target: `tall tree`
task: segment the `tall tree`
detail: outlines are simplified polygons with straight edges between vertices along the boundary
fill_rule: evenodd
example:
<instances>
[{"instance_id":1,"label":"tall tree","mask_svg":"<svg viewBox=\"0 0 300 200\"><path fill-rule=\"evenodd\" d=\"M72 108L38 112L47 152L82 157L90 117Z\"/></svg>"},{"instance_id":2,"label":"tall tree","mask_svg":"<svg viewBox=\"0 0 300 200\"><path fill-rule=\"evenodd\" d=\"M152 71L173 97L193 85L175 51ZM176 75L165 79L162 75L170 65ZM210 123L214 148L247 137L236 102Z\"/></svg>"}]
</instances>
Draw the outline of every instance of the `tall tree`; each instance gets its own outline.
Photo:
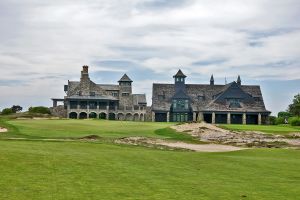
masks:
<instances>
[{"instance_id":1,"label":"tall tree","mask_svg":"<svg viewBox=\"0 0 300 200\"><path fill-rule=\"evenodd\" d=\"M11 108L13 112L14 113L22 111L23 108L21 106L17 105L13 105Z\"/></svg>"},{"instance_id":2,"label":"tall tree","mask_svg":"<svg viewBox=\"0 0 300 200\"><path fill-rule=\"evenodd\" d=\"M296 116L300 116L300 94L298 94L294 96L293 103L289 105L288 111L293 115Z\"/></svg>"}]
</instances>

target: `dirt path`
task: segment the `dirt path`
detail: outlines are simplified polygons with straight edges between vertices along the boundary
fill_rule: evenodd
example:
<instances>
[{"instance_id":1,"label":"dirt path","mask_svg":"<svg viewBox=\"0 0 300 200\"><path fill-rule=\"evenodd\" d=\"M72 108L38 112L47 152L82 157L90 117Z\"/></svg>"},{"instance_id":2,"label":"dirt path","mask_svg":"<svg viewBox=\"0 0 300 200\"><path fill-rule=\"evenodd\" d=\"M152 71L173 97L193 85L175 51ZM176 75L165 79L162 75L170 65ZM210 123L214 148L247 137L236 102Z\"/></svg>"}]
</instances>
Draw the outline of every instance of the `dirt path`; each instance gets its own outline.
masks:
<instances>
[{"instance_id":1,"label":"dirt path","mask_svg":"<svg viewBox=\"0 0 300 200\"><path fill-rule=\"evenodd\" d=\"M5 128L0 127L0 133L3 133L9 131Z\"/></svg>"}]
</instances>

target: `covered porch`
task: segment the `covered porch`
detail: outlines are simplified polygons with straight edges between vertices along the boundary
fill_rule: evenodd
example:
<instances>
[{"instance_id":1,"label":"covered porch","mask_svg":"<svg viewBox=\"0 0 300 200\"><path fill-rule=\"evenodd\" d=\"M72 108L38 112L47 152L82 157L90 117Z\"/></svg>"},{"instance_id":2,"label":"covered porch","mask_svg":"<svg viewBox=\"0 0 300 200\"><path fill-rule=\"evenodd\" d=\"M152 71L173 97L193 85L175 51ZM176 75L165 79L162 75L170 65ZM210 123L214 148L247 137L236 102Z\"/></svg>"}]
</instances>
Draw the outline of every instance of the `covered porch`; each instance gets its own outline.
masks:
<instances>
[{"instance_id":1,"label":"covered porch","mask_svg":"<svg viewBox=\"0 0 300 200\"><path fill-rule=\"evenodd\" d=\"M205 112L194 112L194 121L205 121L206 123L217 124L255 124L259 125L263 124L267 124L269 113L257 112L211 112L207 111Z\"/></svg>"}]
</instances>

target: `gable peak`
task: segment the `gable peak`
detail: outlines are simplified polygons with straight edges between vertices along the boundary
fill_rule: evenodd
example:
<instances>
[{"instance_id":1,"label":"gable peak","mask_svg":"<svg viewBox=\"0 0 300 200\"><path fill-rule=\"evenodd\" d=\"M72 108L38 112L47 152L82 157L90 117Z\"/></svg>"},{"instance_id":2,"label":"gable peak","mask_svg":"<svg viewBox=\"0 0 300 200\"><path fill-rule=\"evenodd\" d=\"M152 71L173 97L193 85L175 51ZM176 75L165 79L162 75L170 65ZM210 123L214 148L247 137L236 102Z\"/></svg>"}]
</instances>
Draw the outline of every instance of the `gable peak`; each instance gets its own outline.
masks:
<instances>
[{"instance_id":1,"label":"gable peak","mask_svg":"<svg viewBox=\"0 0 300 200\"><path fill-rule=\"evenodd\" d=\"M177 77L181 77L186 78L186 74L185 76L181 70L180 68L177 73L173 76L173 78Z\"/></svg>"}]
</instances>

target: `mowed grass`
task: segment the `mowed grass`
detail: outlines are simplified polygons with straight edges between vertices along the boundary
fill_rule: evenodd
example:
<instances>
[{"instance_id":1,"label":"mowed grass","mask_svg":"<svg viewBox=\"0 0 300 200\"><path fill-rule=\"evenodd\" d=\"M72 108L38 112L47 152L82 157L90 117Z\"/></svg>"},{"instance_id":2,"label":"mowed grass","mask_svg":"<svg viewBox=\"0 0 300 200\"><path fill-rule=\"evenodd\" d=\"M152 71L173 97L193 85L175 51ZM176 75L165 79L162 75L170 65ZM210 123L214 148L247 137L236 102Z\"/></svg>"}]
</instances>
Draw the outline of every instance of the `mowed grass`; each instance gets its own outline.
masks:
<instances>
[{"instance_id":1,"label":"mowed grass","mask_svg":"<svg viewBox=\"0 0 300 200\"><path fill-rule=\"evenodd\" d=\"M288 149L255 149L232 152L216 153L204 153L173 150L160 150L137 146L121 145L115 144L110 140L101 140L96 142L80 141L63 141L59 142L38 140L49 138L78 138L90 135L97 135L101 137L110 139L133 136L155 137L190 142L195 141L188 134L178 133L168 127L173 123L129 122L94 120L10 120L0 119L0 126L8 128L9 132L0 134L0 162L0 199L13 200L70 200L94 199L112 200L116 199L159 200L189 200L210 199L214 200L251 199L298 199L300 183L300 151ZM18 141L6 139L14 137L18 137L37 140Z\"/></svg>"},{"instance_id":2,"label":"mowed grass","mask_svg":"<svg viewBox=\"0 0 300 200\"><path fill-rule=\"evenodd\" d=\"M91 135L96 135L105 140L112 140L117 138L132 137L140 136L145 137L158 138L172 140L183 141L191 143L201 143L199 140L185 133L179 133L169 127L176 123L161 123L143 122L121 121L97 120L51 120L47 119L41 120L35 120L30 119L26 120L12 120L6 121L4 120L0 121L0 125L8 128L9 132L0 135L0 138L10 138L14 137L18 138L37 139L64 139L69 138L73 139L80 138Z\"/></svg>"},{"instance_id":3,"label":"mowed grass","mask_svg":"<svg viewBox=\"0 0 300 200\"><path fill-rule=\"evenodd\" d=\"M276 134L280 134L284 135L286 134L300 132L300 128L299 126L281 125L248 125L230 124L224 124L218 126L225 129L227 129L237 131L259 131L272 134L272 133Z\"/></svg>"},{"instance_id":4,"label":"mowed grass","mask_svg":"<svg viewBox=\"0 0 300 200\"><path fill-rule=\"evenodd\" d=\"M0 141L0 199L13 200L70 200L97 199L110 200L127 200L131 199L146 200L172 200L176 199L183 200L203 200L208 199L217 200L250 199L254 200L265 199L299 199L300 175L299 171L300 161L300 150L274 149L260 149L221 153L202 153L175 151L158 150L140 147L121 145L80 142L53 142L31 141Z\"/></svg>"},{"instance_id":5,"label":"mowed grass","mask_svg":"<svg viewBox=\"0 0 300 200\"><path fill-rule=\"evenodd\" d=\"M155 133L156 130L166 128L172 125L172 123L159 123L141 122L119 121L95 120L50 120L46 119L44 120L15 120L7 121L8 124L16 127L18 132L23 135L34 137L55 138L83 137L89 135L97 135L103 137L109 137L114 138L134 136L142 136L149 137L158 136Z\"/></svg>"}]
</instances>

